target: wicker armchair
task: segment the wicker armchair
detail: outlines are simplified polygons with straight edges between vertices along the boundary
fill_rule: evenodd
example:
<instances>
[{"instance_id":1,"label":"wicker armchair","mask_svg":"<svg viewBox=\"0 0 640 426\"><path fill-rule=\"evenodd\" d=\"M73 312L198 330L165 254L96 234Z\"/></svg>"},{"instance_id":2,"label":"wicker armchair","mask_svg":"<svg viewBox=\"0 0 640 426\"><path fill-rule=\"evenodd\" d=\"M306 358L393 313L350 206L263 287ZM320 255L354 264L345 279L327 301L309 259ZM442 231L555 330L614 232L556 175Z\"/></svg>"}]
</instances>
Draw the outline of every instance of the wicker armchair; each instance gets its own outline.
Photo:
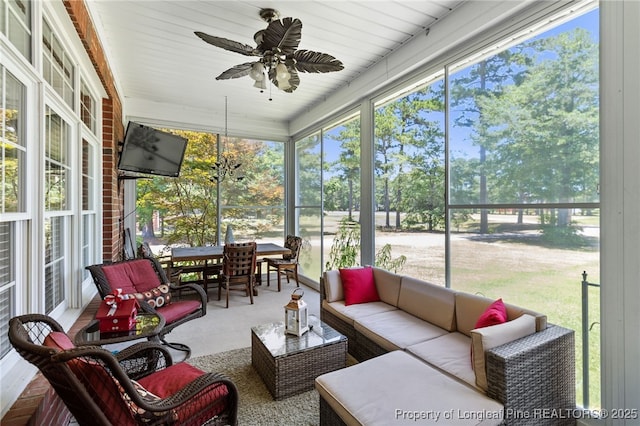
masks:
<instances>
[{"instance_id":1,"label":"wicker armchair","mask_svg":"<svg viewBox=\"0 0 640 426\"><path fill-rule=\"evenodd\" d=\"M240 290L245 292L250 298L251 305L253 302L253 292L255 284L256 258L256 254L257 246L255 242L247 242L245 243L229 243L224 245L223 252L223 259L222 272L220 276L220 281L218 289L218 300L221 300L221 291L223 287L226 291L226 307L229 308L229 296L230 290Z\"/></svg>"},{"instance_id":2,"label":"wicker armchair","mask_svg":"<svg viewBox=\"0 0 640 426\"><path fill-rule=\"evenodd\" d=\"M138 424L195 425L207 424L224 425L237 423L238 394L235 385L225 376L215 373L206 373L186 363L173 364L170 353L162 346L148 342L136 344L114 355L110 351L94 346L75 347L60 325L49 316L38 314L29 314L12 318L9 323L9 340L20 355L39 369L55 390L80 425L134 425Z\"/></svg>"},{"instance_id":3,"label":"wicker armchair","mask_svg":"<svg viewBox=\"0 0 640 426\"><path fill-rule=\"evenodd\" d=\"M293 274L297 286L299 286L298 273L298 260L302 244L302 238L297 236L288 235L285 240L285 247L291 251L291 254L282 255L282 258L264 258L263 261L267 263L267 285L270 286L270 274L271 270L275 270L277 274L278 286L278 291L281 291L281 275L285 275L288 283L290 282L289 278L290 274Z\"/></svg>"},{"instance_id":4,"label":"wicker armchair","mask_svg":"<svg viewBox=\"0 0 640 426\"><path fill-rule=\"evenodd\" d=\"M191 284L177 287L169 281L163 269L156 258L139 258L108 264L97 264L86 267L90 272L100 295L103 299L117 289L122 289L122 294L135 294L144 310L156 312L164 318L166 324L159 335L160 340L164 343L177 349L189 352L189 348L183 345L166 342L165 336L176 327L206 314L207 295L200 286ZM174 296L182 290L187 286L196 293L195 299L176 300ZM161 289L159 298L157 289Z\"/></svg>"}]
</instances>

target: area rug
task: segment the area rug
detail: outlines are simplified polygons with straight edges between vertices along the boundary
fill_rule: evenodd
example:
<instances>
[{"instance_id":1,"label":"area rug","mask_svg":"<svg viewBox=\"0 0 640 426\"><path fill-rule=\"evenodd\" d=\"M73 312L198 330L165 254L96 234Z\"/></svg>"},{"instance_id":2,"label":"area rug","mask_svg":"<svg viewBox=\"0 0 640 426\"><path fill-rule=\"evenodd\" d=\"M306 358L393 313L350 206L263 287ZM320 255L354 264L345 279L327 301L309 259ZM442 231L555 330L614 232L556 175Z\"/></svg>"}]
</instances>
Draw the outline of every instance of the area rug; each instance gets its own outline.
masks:
<instances>
[{"instance_id":1,"label":"area rug","mask_svg":"<svg viewBox=\"0 0 640 426\"><path fill-rule=\"evenodd\" d=\"M292 426L319 425L319 398L317 391L313 390L278 401L274 400L260 377L251 364L251 348L244 348L216 354L194 358L186 361L190 364L205 371L224 373L235 383L239 392L238 426L248 425L273 425Z\"/></svg>"}]
</instances>

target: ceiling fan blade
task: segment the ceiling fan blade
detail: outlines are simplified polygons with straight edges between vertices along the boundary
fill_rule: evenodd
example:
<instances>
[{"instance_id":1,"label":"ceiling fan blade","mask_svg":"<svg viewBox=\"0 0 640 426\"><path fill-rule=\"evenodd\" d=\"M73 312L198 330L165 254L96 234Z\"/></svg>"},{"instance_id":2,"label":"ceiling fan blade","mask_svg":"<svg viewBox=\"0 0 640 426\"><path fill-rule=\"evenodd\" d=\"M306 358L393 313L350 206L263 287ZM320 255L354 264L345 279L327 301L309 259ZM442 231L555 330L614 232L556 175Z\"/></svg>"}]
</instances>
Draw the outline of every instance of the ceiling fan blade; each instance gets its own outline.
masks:
<instances>
[{"instance_id":1,"label":"ceiling fan blade","mask_svg":"<svg viewBox=\"0 0 640 426\"><path fill-rule=\"evenodd\" d=\"M331 55L324 53L305 50L299 50L294 52L293 57L295 60L295 67L299 72L318 73L322 73L338 71L344 69L343 63Z\"/></svg>"},{"instance_id":2,"label":"ceiling fan blade","mask_svg":"<svg viewBox=\"0 0 640 426\"><path fill-rule=\"evenodd\" d=\"M215 78L217 80L232 79L247 76L251 70L252 65L256 62L251 62L249 63L245 63L237 65L225 71Z\"/></svg>"},{"instance_id":3,"label":"ceiling fan blade","mask_svg":"<svg viewBox=\"0 0 640 426\"><path fill-rule=\"evenodd\" d=\"M249 45L219 37L213 36L197 31L196 30L195 34L204 41L217 47L219 47L233 52L242 54L248 56L259 56L260 52L256 51L256 49Z\"/></svg>"},{"instance_id":4,"label":"ceiling fan blade","mask_svg":"<svg viewBox=\"0 0 640 426\"><path fill-rule=\"evenodd\" d=\"M277 47L286 54L291 54L297 49L301 39L302 24L300 20L296 18L292 18L288 17L270 22L267 27L262 36L262 41L257 49L263 52L271 50Z\"/></svg>"}]
</instances>

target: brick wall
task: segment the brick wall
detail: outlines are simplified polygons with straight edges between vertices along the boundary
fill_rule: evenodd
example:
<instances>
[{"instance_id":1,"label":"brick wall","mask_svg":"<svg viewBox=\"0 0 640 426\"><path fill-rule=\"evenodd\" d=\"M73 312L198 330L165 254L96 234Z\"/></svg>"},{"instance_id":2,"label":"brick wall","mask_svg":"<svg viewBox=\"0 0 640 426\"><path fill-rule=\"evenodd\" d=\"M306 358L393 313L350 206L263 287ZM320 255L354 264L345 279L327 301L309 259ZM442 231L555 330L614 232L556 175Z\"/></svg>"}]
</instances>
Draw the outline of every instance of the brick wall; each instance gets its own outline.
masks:
<instances>
[{"instance_id":1,"label":"brick wall","mask_svg":"<svg viewBox=\"0 0 640 426\"><path fill-rule=\"evenodd\" d=\"M80 38L105 89L108 97L102 101L103 115L103 168L102 172L103 186L103 261L115 261L121 258L123 242L121 224L121 219L123 215L123 189L119 183L117 170L118 142L123 141L124 130L121 101L116 89L111 71L104 52L97 35L84 1L76 0L64 0L65 6Z\"/></svg>"}]
</instances>

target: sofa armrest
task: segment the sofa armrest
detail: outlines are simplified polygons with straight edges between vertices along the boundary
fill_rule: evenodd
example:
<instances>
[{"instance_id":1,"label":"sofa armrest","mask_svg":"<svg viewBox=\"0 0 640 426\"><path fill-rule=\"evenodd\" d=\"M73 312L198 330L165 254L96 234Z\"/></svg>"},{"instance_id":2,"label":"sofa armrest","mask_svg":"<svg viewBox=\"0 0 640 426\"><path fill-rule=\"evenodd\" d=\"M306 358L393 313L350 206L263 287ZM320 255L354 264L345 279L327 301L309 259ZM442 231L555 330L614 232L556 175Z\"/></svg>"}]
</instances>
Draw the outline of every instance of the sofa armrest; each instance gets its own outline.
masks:
<instances>
[{"instance_id":1,"label":"sofa armrest","mask_svg":"<svg viewBox=\"0 0 640 426\"><path fill-rule=\"evenodd\" d=\"M502 403L505 408L505 424L532 425L574 425L576 420L569 415L576 408L575 381L575 350L574 331L551 324L547 329L486 351L487 363L488 396Z\"/></svg>"}]
</instances>

